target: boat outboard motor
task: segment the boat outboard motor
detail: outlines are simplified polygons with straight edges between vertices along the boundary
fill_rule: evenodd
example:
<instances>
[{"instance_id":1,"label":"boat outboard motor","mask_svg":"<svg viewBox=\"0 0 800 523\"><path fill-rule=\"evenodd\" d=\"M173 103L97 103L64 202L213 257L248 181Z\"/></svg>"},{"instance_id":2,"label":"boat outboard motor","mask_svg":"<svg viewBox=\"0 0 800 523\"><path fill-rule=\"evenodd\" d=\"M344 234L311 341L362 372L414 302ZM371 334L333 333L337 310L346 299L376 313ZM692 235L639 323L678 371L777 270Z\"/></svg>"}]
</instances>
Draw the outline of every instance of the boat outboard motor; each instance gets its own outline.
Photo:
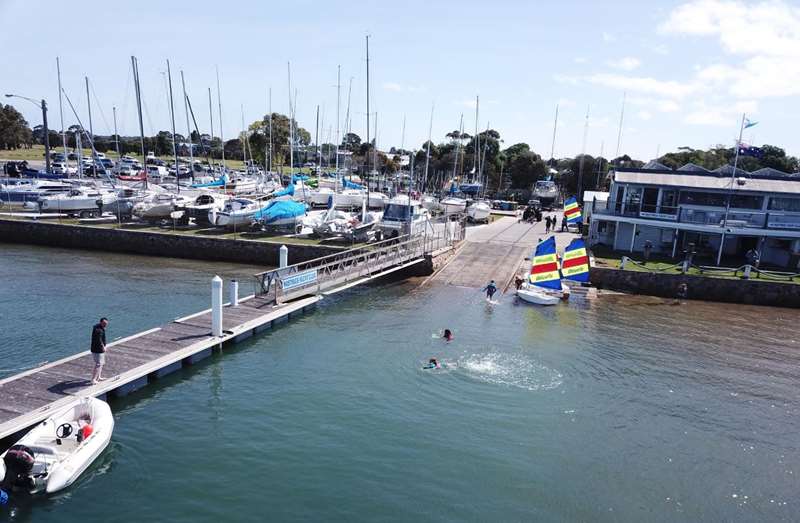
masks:
<instances>
[{"instance_id":1,"label":"boat outboard motor","mask_svg":"<svg viewBox=\"0 0 800 523\"><path fill-rule=\"evenodd\" d=\"M32 485L30 475L35 461L33 451L26 446L17 444L13 446L9 449L4 457L4 464L6 471L2 485L13 488L18 487L28 488Z\"/></svg>"}]
</instances>

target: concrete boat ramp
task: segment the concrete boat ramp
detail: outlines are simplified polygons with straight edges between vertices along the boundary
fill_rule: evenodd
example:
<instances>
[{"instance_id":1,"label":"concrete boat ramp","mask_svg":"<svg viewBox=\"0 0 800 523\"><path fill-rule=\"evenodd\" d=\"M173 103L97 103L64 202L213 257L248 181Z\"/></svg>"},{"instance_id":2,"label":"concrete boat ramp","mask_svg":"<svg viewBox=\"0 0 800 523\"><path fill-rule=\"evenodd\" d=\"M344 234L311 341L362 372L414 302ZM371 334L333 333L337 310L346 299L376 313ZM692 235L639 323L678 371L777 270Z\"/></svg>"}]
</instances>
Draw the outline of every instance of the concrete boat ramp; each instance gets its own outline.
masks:
<instances>
[{"instance_id":1,"label":"concrete boat ramp","mask_svg":"<svg viewBox=\"0 0 800 523\"><path fill-rule=\"evenodd\" d=\"M475 227L467 229L466 237L457 254L451 262L430 279L434 282L467 287L483 287L493 278L501 289L505 289L511 282L525 258L530 256L539 240L551 235L555 235L558 248L562 250L577 234L558 232L545 234L545 222L532 223L521 222L515 217L503 217L485 226Z\"/></svg>"}]
</instances>

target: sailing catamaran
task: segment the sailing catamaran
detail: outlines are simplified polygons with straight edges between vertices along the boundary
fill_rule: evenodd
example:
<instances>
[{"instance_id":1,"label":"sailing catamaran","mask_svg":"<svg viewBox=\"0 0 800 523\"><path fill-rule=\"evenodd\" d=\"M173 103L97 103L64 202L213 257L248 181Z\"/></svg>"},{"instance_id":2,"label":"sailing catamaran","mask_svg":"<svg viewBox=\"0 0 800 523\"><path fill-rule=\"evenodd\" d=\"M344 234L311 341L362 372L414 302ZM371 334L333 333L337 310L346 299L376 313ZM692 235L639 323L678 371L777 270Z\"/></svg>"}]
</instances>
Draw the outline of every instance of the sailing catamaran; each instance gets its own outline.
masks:
<instances>
[{"instance_id":1,"label":"sailing catamaran","mask_svg":"<svg viewBox=\"0 0 800 523\"><path fill-rule=\"evenodd\" d=\"M561 275L559 269L559 262L557 254L555 237L552 236L538 244L535 250L531 270L527 281L518 289L517 294L520 298L527 302L539 305L555 305L569 294L568 289L561 282Z\"/></svg>"}]
</instances>

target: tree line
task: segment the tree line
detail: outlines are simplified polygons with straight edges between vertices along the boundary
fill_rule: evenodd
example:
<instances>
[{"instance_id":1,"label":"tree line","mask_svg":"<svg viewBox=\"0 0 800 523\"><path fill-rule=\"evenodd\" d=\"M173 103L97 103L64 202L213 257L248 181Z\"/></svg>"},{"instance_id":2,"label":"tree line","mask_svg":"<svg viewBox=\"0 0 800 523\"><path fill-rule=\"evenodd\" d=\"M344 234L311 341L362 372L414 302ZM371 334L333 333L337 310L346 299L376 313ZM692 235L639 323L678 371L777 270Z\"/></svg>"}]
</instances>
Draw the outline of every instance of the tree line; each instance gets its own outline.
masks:
<instances>
[{"instance_id":1,"label":"tree line","mask_svg":"<svg viewBox=\"0 0 800 523\"><path fill-rule=\"evenodd\" d=\"M552 179L568 193L576 194L579 182L584 190L608 188L607 172L614 167L641 167L645 163L625 155L612 159L581 154L573 158L545 158L523 142L505 147L499 130L487 129L476 136L457 130L449 132L438 142L424 142L414 150L394 148L384 151L375 151L375 141L365 142L354 132L345 133L338 148L343 153L339 164L360 173L377 172L383 176L401 171L403 157L410 157L417 180L422 176L427 159L429 188L441 188L453 178L459 182L480 181L487 183L487 192L497 193L528 190L539 180ZM176 133L175 138L181 156L188 156L188 142L193 144L195 157L219 160L224 155L226 159L249 160L275 170L289 165L290 153L294 153L294 165L311 162L333 167L336 162L335 153L337 146L332 143L313 144L311 133L294 120L280 113L273 113L253 122L239 136L226 140L193 131L189 137ZM13 106L0 104L0 149L14 149L45 141L41 125L31 129L23 117ZM717 145L705 150L683 147L662 156L656 160L671 169L692 163L711 170L734 162L735 148ZM763 145L760 157L739 157L739 166L749 172L768 166L788 173L800 171L800 161L777 146ZM110 136L94 135L94 147L101 152L116 151L117 140L121 154L141 153L141 139L136 136ZM169 131L160 131L154 136L145 137L144 149L161 157L173 154L173 134ZM82 134L80 126L74 125L67 129L67 146L76 148L76 135ZM50 145L56 147L62 143L61 134L50 130ZM82 140L84 149L89 150L89 145L83 133Z\"/></svg>"}]
</instances>

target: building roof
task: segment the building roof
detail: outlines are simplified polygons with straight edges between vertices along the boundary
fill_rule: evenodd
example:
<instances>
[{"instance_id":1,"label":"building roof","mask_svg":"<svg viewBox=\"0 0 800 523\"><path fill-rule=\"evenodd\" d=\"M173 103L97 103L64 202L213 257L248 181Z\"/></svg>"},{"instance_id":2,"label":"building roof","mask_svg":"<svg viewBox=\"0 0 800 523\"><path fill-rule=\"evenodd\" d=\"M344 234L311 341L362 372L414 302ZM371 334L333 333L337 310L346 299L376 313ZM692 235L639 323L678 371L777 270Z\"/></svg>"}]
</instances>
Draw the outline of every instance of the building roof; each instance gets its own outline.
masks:
<instances>
[{"instance_id":1,"label":"building roof","mask_svg":"<svg viewBox=\"0 0 800 523\"><path fill-rule=\"evenodd\" d=\"M693 163L689 163L677 169L677 171L686 172L695 172L706 173L710 172L709 170Z\"/></svg>"},{"instance_id":2,"label":"building roof","mask_svg":"<svg viewBox=\"0 0 800 523\"><path fill-rule=\"evenodd\" d=\"M734 167L726 164L712 171L714 173L725 176L732 176L734 172ZM750 174L749 172L737 167L735 171L737 177L741 177L746 176Z\"/></svg>"},{"instance_id":3,"label":"building roof","mask_svg":"<svg viewBox=\"0 0 800 523\"><path fill-rule=\"evenodd\" d=\"M658 162L657 160L651 160L645 164L641 169L648 170L670 170L670 168L663 164Z\"/></svg>"},{"instance_id":4,"label":"building roof","mask_svg":"<svg viewBox=\"0 0 800 523\"><path fill-rule=\"evenodd\" d=\"M670 171L623 170L619 169L614 174L615 182L680 187L699 189L730 190L732 179L728 176L713 176L698 174L689 174ZM800 177L791 177L784 174L778 178L755 178L751 177L745 178L743 185L735 184L734 188L741 191L800 194Z\"/></svg>"}]
</instances>

